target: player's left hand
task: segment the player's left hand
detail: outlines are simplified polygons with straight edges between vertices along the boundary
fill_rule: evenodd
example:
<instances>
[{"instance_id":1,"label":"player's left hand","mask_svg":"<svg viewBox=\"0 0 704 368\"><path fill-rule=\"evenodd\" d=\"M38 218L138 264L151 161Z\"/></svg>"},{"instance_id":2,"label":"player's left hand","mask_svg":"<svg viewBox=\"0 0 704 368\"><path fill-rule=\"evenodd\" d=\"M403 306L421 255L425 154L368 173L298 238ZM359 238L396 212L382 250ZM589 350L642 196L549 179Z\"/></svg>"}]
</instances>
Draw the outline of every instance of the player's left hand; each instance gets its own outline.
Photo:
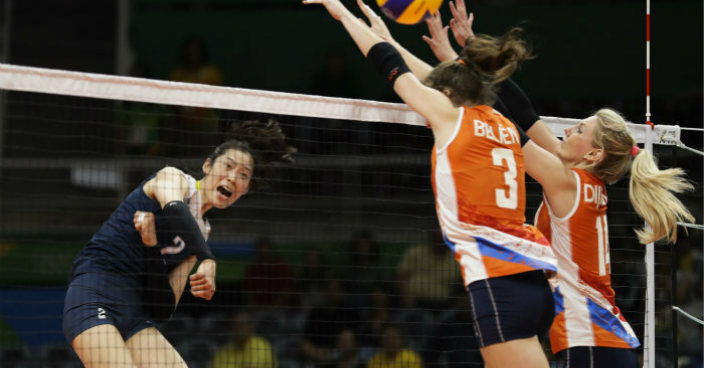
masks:
<instances>
[{"instance_id":1,"label":"player's left hand","mask_svg":"<svg viewBox=\"0 0 704 368\"><path fill-rule=\"evenodd\" d=\"M200 264L195 274L190 275L190 284L191 292L194 297L202 298L207 300L211 300L215 292L215 282L216 264L214 260L210 259L205 259Z\"/></svg>"}]
</instances>

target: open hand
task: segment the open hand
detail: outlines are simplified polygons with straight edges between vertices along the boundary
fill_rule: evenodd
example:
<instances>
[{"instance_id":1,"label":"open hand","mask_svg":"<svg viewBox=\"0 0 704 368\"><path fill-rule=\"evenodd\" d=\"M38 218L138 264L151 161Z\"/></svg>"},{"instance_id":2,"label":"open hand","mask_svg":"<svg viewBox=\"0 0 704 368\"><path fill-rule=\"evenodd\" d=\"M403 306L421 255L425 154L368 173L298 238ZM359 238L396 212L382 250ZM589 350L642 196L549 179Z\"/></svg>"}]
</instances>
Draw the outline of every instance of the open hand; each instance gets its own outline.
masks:
<instances>
[{"instance_id":1,"label":"open hand","mask_svg":"<svg viewBox=\"0 0 704 368\"><path fill-rule=\"evenodd\" d=\"M357 4L362 12L369 21L371 30L385 41L392 42L393 39L386 25L381 17L377 14L362 0L357 0Z\"/></svg>"},{"instance_id":2,"label":"open hand","mask_svg":"<svg viewBox=\"0 0 704 368\"><path fill-rule=\"evenodd\" d=\"M456 0L456 6L454 1L450 1L449 5L453 16L449 24L456 41L461 47L465 46L467 41L471 41L475 36L472 28L474 17L472 12L468 16L464 0Z\"/></svg>"},{"instance_id":3,"label":"open hand","mask_svg":"<svg viewBox=\"0 0 704 368\"><path fill-rule=\"evenodd\" d=\"M155 230L155 225L154 214L150 212L140 211L136 211L134 215L133 220L135 228L140 234L143 244L148 247L154 247L157 243L157 238Z\"/></svg>"},{"instance_id":4,"label":"open hand","mask_svg":"<svg viewBox=\"0 0 704 368\"><path fill-rule=\"evenodd\" d=\"M448 26L443 27L440 11L438 10L426 20L430 36L423 35L422 39L430 46L431 50L439 61L444 61L456 59L458 55L452 48L448 35Z\"/></svg>"}]
</instances>

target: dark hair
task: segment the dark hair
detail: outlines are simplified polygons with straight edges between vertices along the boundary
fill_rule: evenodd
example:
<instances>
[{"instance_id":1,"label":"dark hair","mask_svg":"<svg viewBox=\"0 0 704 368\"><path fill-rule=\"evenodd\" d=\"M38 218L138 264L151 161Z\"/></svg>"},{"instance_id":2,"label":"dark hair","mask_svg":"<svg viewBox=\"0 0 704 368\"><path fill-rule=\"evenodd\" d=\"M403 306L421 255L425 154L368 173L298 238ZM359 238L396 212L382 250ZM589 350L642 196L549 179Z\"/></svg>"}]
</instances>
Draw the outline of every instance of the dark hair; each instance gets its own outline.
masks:
<instances>
[{"instance_id":1,"label":"dark hair","mask_svg":"<svg viewBox=\"0 0 704 368\"><path fill-rule=\"evenodd\" d=\"M520 63L533 57L530 48L522 37L523 31L520 27L514 27L499 38L487 35L480 34L466 44L460 55L459 59L441 63L425 78L424 82L427 86L442 91L447 90L451 93L449 97L456 106L468 104L479 104L492 105L496 99L495 85L508 78L522 64Z\"/></svg>"},{"instance_id":2,"label":"dark hair","mask_svg":"<svg viewBox=\"0 0 704 368\"><path fill-rule=\"evenodd\" d=\"M216 147L208 157L212 162L229 150L233 149L250 154L254 160L255 168L253 177L250 183L250 190L260 190L267 187L266 180L271 178L274 174L274 163L290 163L294 161L291 155L298 150L286 142L286 137L276 120L268 120L266 124L258 121L245 121L238 124L232 123L232 128L223 143Z\"/></svg>"}]
</instances>

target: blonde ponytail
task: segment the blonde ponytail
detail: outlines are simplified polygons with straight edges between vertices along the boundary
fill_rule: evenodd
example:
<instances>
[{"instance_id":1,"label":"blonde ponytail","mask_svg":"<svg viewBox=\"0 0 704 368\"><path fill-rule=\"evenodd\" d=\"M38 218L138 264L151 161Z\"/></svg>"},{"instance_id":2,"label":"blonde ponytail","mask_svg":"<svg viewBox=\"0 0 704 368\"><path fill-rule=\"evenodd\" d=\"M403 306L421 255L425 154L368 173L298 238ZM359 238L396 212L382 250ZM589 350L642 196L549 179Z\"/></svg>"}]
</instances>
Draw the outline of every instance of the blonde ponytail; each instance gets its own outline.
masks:
<instances>
[{"instance_id":1,"label":"blonde ponytail","mask_svg":"<svg viewBox=\"0 0 704 368\"><path fill-rule=\"evenodd\" d=\"M677 197L674 193L681 193L687 190L692 190L693 186L684 177L684 170L677 168L659 170L651 154L646 150L640 150L634 159L631 168L631 176L629 186L629 197L636 211L645 221L648 226L635 230L640 242L646 244L664 238L673 244L677 239L677 222L694 222L694 217Z\"/></svg>"},{"instance_id":2,"label":"blonde ponytail","mask_svg":"<svg viewBox=\"0 0 704 368\"><path fill-rule=\"evenodd\" d=\"M660 170L649 151L634 149L635 141L627 127L625 119L617 112L611 109L603 108L596 112L597 123L592 144L596 147L603 149L604 158L592 168L592 172L608 184L617 183L630 169L629 198L635 210L645 221L648 226L635 230L640 242L646 244L664 238L673 243L677 240L677 221L694 222L694 217L675 195L694 188L684 177L684 170L677 168Z\"/></svg>"}]
</instances>

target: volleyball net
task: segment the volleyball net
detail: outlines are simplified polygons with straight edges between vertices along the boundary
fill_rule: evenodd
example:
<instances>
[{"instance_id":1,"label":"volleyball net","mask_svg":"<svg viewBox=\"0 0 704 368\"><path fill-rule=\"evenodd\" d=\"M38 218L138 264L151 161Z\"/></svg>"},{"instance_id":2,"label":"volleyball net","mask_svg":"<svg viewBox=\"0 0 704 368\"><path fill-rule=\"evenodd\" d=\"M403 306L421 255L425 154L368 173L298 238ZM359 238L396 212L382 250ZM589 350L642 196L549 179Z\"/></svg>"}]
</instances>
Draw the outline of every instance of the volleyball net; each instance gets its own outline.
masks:
<instances>
[{"instance_id":1,"label":"volleyball net","mask_svg":"<svg viewBox=\"0 0 704 368\"><path fill-rule=\"evenodd\" d=\"M74 257L131 190L164 166L175 166L200 178L202 162L233 126L248 120L277 120L297 151L294 164L279 166L266 191L249 193L227 210L207 212L212 228L209 244L218 261L218 289L213 300L208 303L185 294L173 318L159 328L192 367L207 366L236 335L247 333L247 325L269 345L256 356L263 367L271 356L281 368L317 366L353 358L363 365L388 346L394 335L428 367L482 366L469 317L468 302L455 261L439 238L430 178L430 150L434 141L424 119L403 104L211 86L17 66L0 64L0 328L1 361L12 359L25 365L57 360L67 367L80 365L61 334L61 315L68 274ZM682 355L701 353L701 329L694 320L671 313L674 306L700 319L702 295L701 227L688 227L675 246L639 246L632 229L643 225L630 206L626 179L608 189L612 279L617 303L645 346L638 349L647 367L665 364L676 349ZM630 125L636 140L659 157L661 167L683 167L691 173L697 190L681 197L702 224L701 131L686 131L675 125ZM528 179L528 220L541 200L540 186ZM542 117L557 136L577 119ZM679 320L678 339L671 337Z\"/></svg>"}]
</instances>

